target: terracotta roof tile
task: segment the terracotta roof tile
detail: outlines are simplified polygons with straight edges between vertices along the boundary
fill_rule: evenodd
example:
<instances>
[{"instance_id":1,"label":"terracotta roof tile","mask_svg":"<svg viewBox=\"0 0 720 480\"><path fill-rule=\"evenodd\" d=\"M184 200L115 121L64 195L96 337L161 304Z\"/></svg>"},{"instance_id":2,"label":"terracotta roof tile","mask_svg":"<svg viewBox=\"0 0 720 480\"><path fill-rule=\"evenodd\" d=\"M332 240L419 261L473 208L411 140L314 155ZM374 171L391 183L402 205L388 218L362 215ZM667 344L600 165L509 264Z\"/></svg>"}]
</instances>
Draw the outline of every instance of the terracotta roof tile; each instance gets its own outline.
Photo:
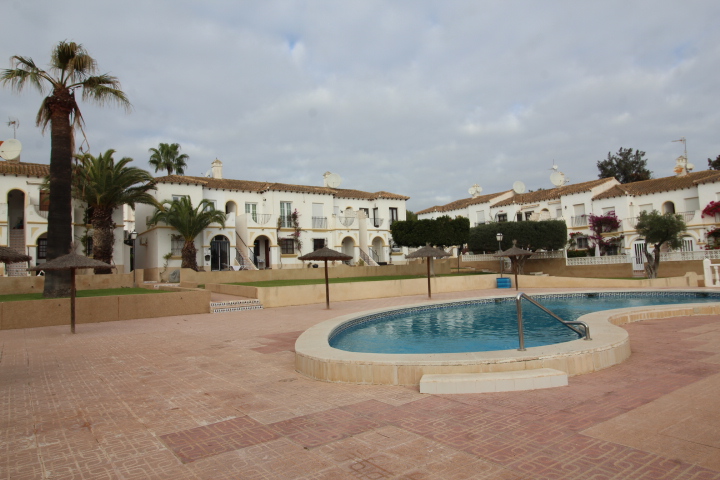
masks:
<instances>
[{"instance_id":1,"label":"terracotta roof tile","mask_svg":"<svg viewBox=\"0 0 720 480\"><path fill-rule=\"evenodd\" d=\"M255 192L276 191L281 191L332 195L340 198L375 199L383 198L405 200L410 198L397 194L382 191L374 193L348 189L336 189L327 187L296 185L292 184L226 179L219 179L204 177L196 177L172 175L163 177L156 178L156 182L161 183L173 183L197 185L201 185L205 188Z\"/></svg>"},{"instance_id":2,"label":"terracotta roof tile","mask_svg":"<svg viewBox=\"0 0 720 480\"><path fill-rule=\"evenodd\" d=\"M618 197L627 195L634 196L691 188L697 184L720 180L720 171L710 170L692 172L682 177L672 176L618 185L610 189L595 196L593 200Z\"/></svg>"},{"instance_id":3,"label":"terracotta roof tile","mask_svg":"<svg viewBox=\"0 0 720 480\"><path fill-rule=\"evenodd\" d=\"M520 194L516 194L508 199L499 202L493 206L505 206L515 204L530 204L549 200L558 199L562 196L570 195L590 191L595 187L606 183L616 181L612 177L610 178L604 178L576 184L567 185L550 189Z\"/></svg>"},{"instance_id":4,"label":"terracotta roof tile","mask_svg":"<svg viewBox=\"0 0 720 480\"><path fill-rule=\"evenodd\" d=\"M445 205L432 207L416 212L418 215L421 214L437 212L445 212L462 209L472 205L487 203L496 198L510 191L482 195L474 198L467 198L454 201Z\"/></svg>"},{"instance_id":5,"label":"terracotta roof tile","mask_svg":"<svg viewBox=\"0 0 720 480\"><path fill-rule=\"evenodd\" d=\"M34 177L44 177L49 175L49 165L19 162L0 161L0 174L5 175L20 175Z\"/></svg>"}]
</instances>

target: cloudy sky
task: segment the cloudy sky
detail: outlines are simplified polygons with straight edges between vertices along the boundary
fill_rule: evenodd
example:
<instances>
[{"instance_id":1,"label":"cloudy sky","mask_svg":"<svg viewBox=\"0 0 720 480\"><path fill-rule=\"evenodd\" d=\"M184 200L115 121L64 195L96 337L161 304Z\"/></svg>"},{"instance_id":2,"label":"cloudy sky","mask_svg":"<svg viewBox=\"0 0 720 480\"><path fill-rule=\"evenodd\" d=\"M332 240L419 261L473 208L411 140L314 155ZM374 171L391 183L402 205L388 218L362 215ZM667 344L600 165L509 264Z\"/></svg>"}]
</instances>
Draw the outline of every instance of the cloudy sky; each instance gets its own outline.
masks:
<instances>
[{"instance_id":1,"label":"cloudy sky","mask_svg":"<svg viewBox=\"0 0 720 480\"><path fill-rule=\"evenodd\" d=\"M9 68L11 55L29 56L44 68L54 45L65 39L82 43L97 60L100 69L119 78L134 107L130 115L117 108L81 104L92 154L111 148L147 169L148 148L176 141L190 157L188 175L203 175L216 157L223 161L225 178L321 185L323 172L332 171L343 177L342 187L373 191L383 190L409 195L408 209L417 210L469 196L468 188L477 182L486 193L508 189L519 179L530 189L548 188L553 160L573 183L597 178L596 162L622 147L643 149L656 178L671 175L675 158L682 153L682 144L671 141L686 136L689 157L698 169L707 169L707 158L720 156L720 1L515 1L333 0L311 1L166 0L111 2L102 0L3 0L1 12L0 67ZM42 136L33 123L42 97L32 89L17 95L0 87L0 139L13 138L6 119L19 118L24 162L49 163L49 135Z\"/></svg>"}]
</instances>

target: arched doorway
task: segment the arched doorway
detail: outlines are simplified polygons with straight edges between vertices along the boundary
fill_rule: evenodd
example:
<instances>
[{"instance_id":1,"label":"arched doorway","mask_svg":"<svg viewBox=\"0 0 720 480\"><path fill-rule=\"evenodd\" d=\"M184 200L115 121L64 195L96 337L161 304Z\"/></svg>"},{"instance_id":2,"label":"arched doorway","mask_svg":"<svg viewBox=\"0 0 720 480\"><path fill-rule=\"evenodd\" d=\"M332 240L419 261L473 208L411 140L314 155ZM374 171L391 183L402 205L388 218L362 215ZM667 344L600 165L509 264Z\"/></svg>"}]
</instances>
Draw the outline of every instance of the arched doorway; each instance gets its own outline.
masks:
<instances>
[{"instance_id":1,"label":"arched doorway","mask_svg":"<svg viewBox=\"0 0 720 480\"><path fill-rule=\"evenodd\" d=\"M355 250L355 240L351 237L345 237L342 241L341 246L342 244L342 253L352 256L354 258L351 260L345 261L346 264L350 265L354 264Z\"/></svg>"},{"instance_id":2,"label":"arched doorway","mask_svg":"<svg viewBox=\"0 0 720 480\"><path fill-rule=\"evenodd\" d=\"M228 268L230 264L230 258L229 254L230 250L230 241L223 235L217 235L212 239L210 244L211 252L211 271L218 271Z\"/></svg>"},{"instance_id":3,"label":"arched doorway","mask_svg":"<svg viewBox=\"0 0 720 480\"><path fill-rule=\"evenodd\" d=\"M691 236L687 235L689 236L686 236L682 237L682 244L681 251L690 252L695 251L695 239Z\"/></svg>"},{"instance_id":4,"label":"arched doorway","mask_svg":"<svg viewBox=\"0 0 720 480\"><path fill-rule=\"evenodd\" d=\"M252 259L258 269L267 269L271 268L270 244L271 245L270 239L266 236L262 235L256 238L253 245L253 257Z\"/></svg>"},{"instance_id":5,"label":"arched doorway","mask_svg":"<svg viewBox=\"0 0 720 480\"><path fill-rule=\"evenodd\" d=\"M26 254L25 219L25 192L15 189L8 192L7 197L7 224L8 230L7 245L14 250L20 253ZM27 265L22 263L7 264L6 269L8 276L24 276L26 271Z\"/></svg>"},{"instance_id":6,"label":"arched doorway","mask_svg":"<svg viewBox=\"0 0 720 480\"><path fill-rule=\"evenodd\" d=\"M39 236L37 240L36 253L35 257L36 261L35 264L39 265L46 262L47 256L47 233L44 233Z\"/></svg>"},{"instance_id":7,"label":"arched doorway","mask_svg":"<svg viewBox=\"0 0 720 480\"><path fill-rule=\"evenodd\" d=\"M380 237L375 237L372 242L372 249L374 253L372 256L375 261L379 263L381 262L385 262L384 245L383 239Z\"/></svg>"},{"instance_id":8,"label":"arched doorway","mask_svg":"<svg viewBox=\"0 0 720 480\"><path fill-rule=\"evenodd\" d=\"M674 214L675 212L675 206L673 202L672 201L668 201L662 204L662 212L663 214L667 213L671 213Z\"/></svg>"}]
</instances>

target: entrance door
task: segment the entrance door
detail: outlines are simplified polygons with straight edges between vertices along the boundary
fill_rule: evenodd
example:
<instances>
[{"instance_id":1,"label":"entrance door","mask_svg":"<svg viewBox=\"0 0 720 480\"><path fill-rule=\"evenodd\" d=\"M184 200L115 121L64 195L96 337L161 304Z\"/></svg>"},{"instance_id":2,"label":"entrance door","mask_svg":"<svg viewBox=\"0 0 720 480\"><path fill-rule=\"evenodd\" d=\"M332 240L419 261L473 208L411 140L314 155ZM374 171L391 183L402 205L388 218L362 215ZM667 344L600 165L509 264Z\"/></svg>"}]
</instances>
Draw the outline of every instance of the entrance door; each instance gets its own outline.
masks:
<instances>
[{"instance_id":1,"label":"entrance door","mask_svg":"<svg viewBox=\"0 0 720 480\"><path fill-rule=\"evenodd\" d=\"M213 238L210 244L211 250L211 271L218 271L228 268L230 264L229 258L230 244L229 240L223 235L218 235Z\"/></svg>"},{"instance_id":2,"label":"entrance door","mask_svg":"<svg viewBox=\"0 0 720 480\"><path fill-rule=\"evenodd\" d=\"M636 241L633 245L633 271L644 271L645 251L646 251L645 242L643 241Z\"/></svg>"}]
</instances>

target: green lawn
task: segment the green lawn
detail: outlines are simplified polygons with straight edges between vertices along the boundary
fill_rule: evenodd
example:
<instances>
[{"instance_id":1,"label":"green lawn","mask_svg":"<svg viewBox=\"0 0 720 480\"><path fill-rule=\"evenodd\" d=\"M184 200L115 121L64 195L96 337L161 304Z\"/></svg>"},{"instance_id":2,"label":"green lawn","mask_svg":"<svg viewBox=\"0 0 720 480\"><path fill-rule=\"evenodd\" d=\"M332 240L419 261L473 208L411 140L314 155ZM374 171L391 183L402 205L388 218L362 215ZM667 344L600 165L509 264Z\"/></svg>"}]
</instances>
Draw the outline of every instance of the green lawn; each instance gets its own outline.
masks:
<instances>
[{"instance_id":1,"label":"green lawn","mask_svg":"<svg viewBox=\"0 0 720 480\"><path fill-rule=\"evenodd\" d=\"M77 292L77 298L90 297L112 296L146 294L169 293L168 292L154 289L136 288L116 288L114 289L82 290ZM0 295L0 302L22 301L35 300L43 300L44 298L42 293L30 293L28 294L22 294Z\"/></svg>"},{"instance_id":2,"label":"green lawn","mask_svg":"<svg viewBox=\"0 0 720 480\"><path fill-rule=\"evenodd\" d=\"M293 286L308 285L325 284L325 278L319 279L308 279L282 280L251 282L245 282L229 283L232 285L239 285L259 287L272 287ZM336 278L329 278L329 283L345 283L362 282L381 281L426 278L426 276L408 275L398 275L394 276L382 276L360 277ZM440 277L463 276L472 275L485 275L489 273L477 272L466 272L468 273L451 274L437 275Z\"/></svg>"}]
</instances>

